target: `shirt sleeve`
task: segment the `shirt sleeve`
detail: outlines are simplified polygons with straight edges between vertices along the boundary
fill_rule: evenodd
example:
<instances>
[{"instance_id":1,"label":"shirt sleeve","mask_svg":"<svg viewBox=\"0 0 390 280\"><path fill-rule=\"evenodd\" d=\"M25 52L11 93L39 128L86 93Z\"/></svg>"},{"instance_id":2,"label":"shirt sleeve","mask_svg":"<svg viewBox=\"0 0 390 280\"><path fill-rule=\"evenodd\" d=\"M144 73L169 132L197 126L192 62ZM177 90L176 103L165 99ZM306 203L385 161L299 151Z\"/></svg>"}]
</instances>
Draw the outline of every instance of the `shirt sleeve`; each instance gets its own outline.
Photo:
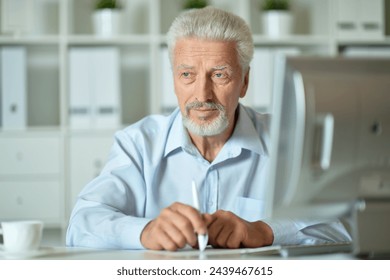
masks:
<instances>
[{"instance_id":1,"label":"shirt sleeve","mask_svg":"<svg viewBox=\"0 0 390 280\"><path fill-rule=\"evenodd\" d=\"M67 232L66 241L67 246L72 246L102 248L143 249L140 239L143 228L152 220L145 217L145 202L146 200L145 181L143 177L142 158L136 146L129 141L123 141L126 136L123 132L116 134L116 140L111 151L109 159L102 173L85 187L80 194L71 215Z\"/></svg>"},{"instance_id":2,"label":"shirt sleeve","mask_svg":"<svg viewBox=\"0 0 390 280\"><path fill-rule=\"evenodd\" d=\"M73 217L67 231L67 246L86 247L108 249L144 249L144 248L140 241L140 236L144 228L151 219L128 216L109 208L102 204L84 202Z\"/></svg>"},{"instance_id":3,"label":"shirt sleeve","mask_svg":"<svg viewBox=\"0 0 390 280\"><path fill-rule=\"evenodd\" d=\"M296 220L292 219L274 220L268 219L270 220L263 220L272 228L274 235L274 240L273 245L282 245L319 244L341 242L347 242L351 241L350 235L342 223L338 220L327 221L310 219Z\"/></svg>"}]
</instances>

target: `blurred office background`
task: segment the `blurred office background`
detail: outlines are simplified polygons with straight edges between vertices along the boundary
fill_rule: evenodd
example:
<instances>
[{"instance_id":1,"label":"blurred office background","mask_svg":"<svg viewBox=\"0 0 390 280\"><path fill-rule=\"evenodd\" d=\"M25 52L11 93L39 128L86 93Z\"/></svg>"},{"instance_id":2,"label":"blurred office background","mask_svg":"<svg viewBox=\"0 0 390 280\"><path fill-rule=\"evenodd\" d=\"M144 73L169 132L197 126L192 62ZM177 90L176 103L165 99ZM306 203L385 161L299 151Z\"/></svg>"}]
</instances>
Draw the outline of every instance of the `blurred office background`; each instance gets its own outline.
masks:
<instances>
[{"instance_id":1,"label":"blurred office background","mask_svg":"<svg viewBox=\"0 0 390 280\"><path fill-rule=\"evenodd\" d=\"M77 196L83 186L100 172L109 151L115 131L132 123L149 114L170 112L175 106L175 99L167 54L165 35L172 21L188 1L182 0L125 0L117 1L120 7L113 14L101 17L114 17L114 22L103 24L103 28L99 30L97 0L0 0L0 220L39 219L45 222L45 244L63 244L68 218ZM364 56L390 57L390 0L289 0L290 28L266 32L264 0L208 0L209 4L237 14L244 18L251 27L256 48L253 62L249 92L243 102L262 112L272 112L272 87L274 59L281 55Z\"/></svg>"}]
</instances>

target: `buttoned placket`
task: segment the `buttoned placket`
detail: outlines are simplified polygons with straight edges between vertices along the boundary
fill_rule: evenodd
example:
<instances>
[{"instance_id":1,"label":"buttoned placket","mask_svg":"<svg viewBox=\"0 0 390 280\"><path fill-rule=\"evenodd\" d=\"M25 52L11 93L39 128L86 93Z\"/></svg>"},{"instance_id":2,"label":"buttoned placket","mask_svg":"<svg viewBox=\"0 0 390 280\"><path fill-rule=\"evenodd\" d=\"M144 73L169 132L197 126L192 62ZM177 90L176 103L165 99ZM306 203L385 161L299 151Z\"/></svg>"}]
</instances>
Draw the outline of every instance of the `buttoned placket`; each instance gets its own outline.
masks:
<instances>
[{"instance_id":1,"label":"buttoned placket","mask_svg":"<svg viewBox=\"0 0 390 280\"><path fill-rule=\"evenodd\" d=\"M196 182L198 186L201 203L201 211L208 213L213 213L219 209L219 205L220 183L220 178L218 168L220 164L227 160L238 156L241 152L241 148L237 147L232 147L228 141L224 146L220 152L215 160L211 163L204 158L193 144L189 144L188 138L186 139L187 145L183 145L183 150L195 158L204 168L202 174L196 174Z\"/></svg>"},{"instance_id":2,"label":"buttoned placket","mask_svg":"<svg viewBox=\"0 0 390 280\"><path fill-rule=\"evenodd\" d=\"M204 185L205 195L205 212L210 213L214 213L218 208L218 203L219 185L220 187L219 180L219 175L218 170L214 165L210 165L207 171L206 177L204 181L205 187Z\"/></svg>"}]
</instances>

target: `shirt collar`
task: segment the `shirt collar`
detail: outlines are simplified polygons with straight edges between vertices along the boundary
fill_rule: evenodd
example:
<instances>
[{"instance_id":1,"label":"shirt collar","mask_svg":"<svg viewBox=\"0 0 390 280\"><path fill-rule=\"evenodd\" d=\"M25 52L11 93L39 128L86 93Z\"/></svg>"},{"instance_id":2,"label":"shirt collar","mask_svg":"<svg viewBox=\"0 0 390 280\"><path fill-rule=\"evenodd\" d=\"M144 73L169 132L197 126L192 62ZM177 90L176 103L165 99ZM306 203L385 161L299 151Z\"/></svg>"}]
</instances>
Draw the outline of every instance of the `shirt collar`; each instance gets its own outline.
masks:
<instances>
[{"instance_id":1,"label":"shirt collar","mask_svg":"<svg viewBox=\"0 0 390 280\"><path fill-rule=\"evenodd\" d=\"M260 133L262 132L257 131L253 120L249 116L244 106L240 104L239 107L239 112L237 122L234 131L232 135L228 141L228 145L229 144L240 147L247 150L251 151L260 155L266 155L266 150L263 143L260 138Z\"/></svg>"},{"instance_id":2,"label":"shirt collar","mask_svg":"<svg viewBox=\"0 0 390 280\"><path fill-rule=\"evenodd\" d=\"M190 141L189 140L189 136L182 123L182 116L180 111L178 107L172 114L173 120L173 122L169 132L168 135L167 141L164 153L164 157L165 157L170 153L175 150L182 147L187 147Z\"/></svg>"},{"instance_id":3,"label":"shirt collar","mask_svg":"<svg viewBox=\"0 0 390 280\"><path fill-rule=\"evenodd\" d=\"M264 155L266 154L264 146L257 131L244 106L240 104L239 107L239 112L237 122L233 133L225 145L226 145L231 149L238 150L245 149L256 153L260 155ZM174 119L170 131L169 131L166 145L164 153L164 157L173 151L179 148L182 148L192 154L198 154L196 147L192 143L187 132L182 123L182 116L179 109L176 109L172 114Z\"/></svg>"}]
</instances>

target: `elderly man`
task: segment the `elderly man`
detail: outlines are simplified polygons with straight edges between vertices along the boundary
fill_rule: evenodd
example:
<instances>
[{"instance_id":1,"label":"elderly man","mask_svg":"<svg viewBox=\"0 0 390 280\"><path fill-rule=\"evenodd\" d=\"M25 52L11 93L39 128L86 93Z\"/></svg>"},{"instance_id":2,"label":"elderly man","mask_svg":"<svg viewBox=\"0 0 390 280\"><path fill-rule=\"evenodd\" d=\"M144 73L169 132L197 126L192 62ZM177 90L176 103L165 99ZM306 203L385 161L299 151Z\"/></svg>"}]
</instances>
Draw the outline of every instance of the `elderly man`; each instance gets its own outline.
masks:
<instances>
[{"instance_id":1,"label":"elderly man","mask_svg":"<svg viewBox=\"0 0 390 280\"><path fill-rule=\"evenodd\" d=\"M338 222L324 224L305 221L274 221L269 219L267 195L268 190L266 185L269 160L269 116L260 114L238 103L246 94L249 81L249 66L253 53L253 43L250 30L242 19L230 13L211 7L187 11L176 18L167 34L174 81L174 85L179 107L170 116L149 116L117 133L109 159L101 174L86 186L79 196L71 217L67 235L67 245L106 248L176 250L187 245L197 247L197 234L209 234L208 244L224 248L259 247L274 244L316 243L345 240L349 238L343 226ZM192 180L198 185L202 214L193 207L191 187Z\"/></svg>"}]
</instances>

